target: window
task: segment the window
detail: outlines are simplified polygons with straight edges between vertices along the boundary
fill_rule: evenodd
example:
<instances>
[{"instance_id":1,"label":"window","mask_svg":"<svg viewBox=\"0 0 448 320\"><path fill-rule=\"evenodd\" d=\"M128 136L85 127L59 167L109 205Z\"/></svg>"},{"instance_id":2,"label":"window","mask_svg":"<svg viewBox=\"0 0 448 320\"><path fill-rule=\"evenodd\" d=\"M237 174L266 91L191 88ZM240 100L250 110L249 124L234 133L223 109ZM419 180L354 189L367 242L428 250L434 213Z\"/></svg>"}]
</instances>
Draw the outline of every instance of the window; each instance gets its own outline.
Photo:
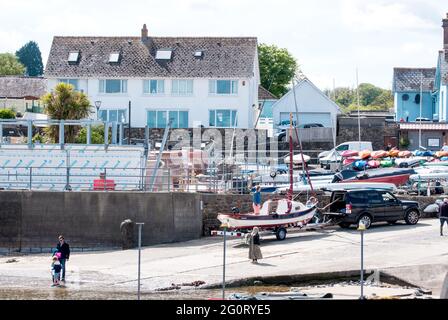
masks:
<instances>
[{"instance_id":1,"label":"window","mask_svg":"<svg viewBox=\"0 0 448 320\"><path fill-rule=\"evenodd\" d=\"M409 99L409 95L407 94L403 94L402 97L403 102L404 101L408 101Z\"/></svg>"},{"instance_id":2,"label":"window","mask_svg":"<svg viewBox=\"0 0 448 320\"><path fill-rule=\"evenodd\" d=\"M202 57L203 55L203 51L197 50L199 51L195 51L194 56L198 58Z\"/></svg>"},{"instance_id":3,"label":"window","mask_svg":"<svg viewBox=\"0 0 448 320\"><path fill-rule=\"evenodd\" d=\"M420 104L421 98L420 94L417 94L415 97L414 101L416 104Z\"/></svg>"},{"instance_id":4,"label":"window","mask_svg":"<svg viewBox=\"0 0 448 320\"><path fill-rule=\"evenodd\" d=\"M192 95L193 93L193 80L172 80L172 94L175 95Z\"/></svg>"},{"instance_id":5,"label":"window","mask_svg":"<svg viewBox=\"0 0 448 320\"><path fill-rule=\"evenodd\" d=\"M375 192L369 192L367 195L367 197L369 201L370 204L383 204L383 199L380 195L379 193Z\"/></svg>"},{"instance_id":6,"label":"window","mask_svg":"<svg viewBox=\"0 0 448 320\"><path fill-rule=\"evenodd\" d=\"M238 92L238 81L234 80L210 80L209 83L209 93L212 94L237 94Z\"/></svg>"},{"instance_id":7,"label":"window","mask_svg":"<svg viewBox=\"0 0 448 320\"><path fill-rule=\"evenodd\" d=\"M102 93L126 93L127 91L127 80L112 79L108 79L106 80L100 80L99 83L99 92Z\"/></svg>"},{"instance_id":8,"label":"window","mask_svg":"<svg viewBox=\"0 0 448 320\"><path fill-rule=\"evenodd\" d=\"M149 128L165 128L170 120L172 121L171 128L188 128L188 111L168 110L151 110L147 112L147 124Z\"/></svg>"},{"instance_id":9,"label":"window","mask_svg":"<svg viewBox=\"0 0 448 320\"><path fill-rule=\"evenodd\" d=\"M144 94L163 94L164 92L164 80L144 80L143 90Z\"/></svg>"},{"instance_id":10,"label":"window","mask_svg":"<svg viewBox=\"0 0 448 320\"><path fill-rule=\"evenodd\" d=\"M71 63L77 63L79 59L79 51L72 51L74 52L70 52L68 58L68 62Z\"/></svg>"},{"instance_id":11,"label":"window","mask_svg":"<svg viewBox=\"0 0 448 320\"><path fill-rule=\"evenodd\" d=\"M160 49L162 50L157 50L156 55L156 60L170 60L172 55L172 50L168 49Z\"/></svg>"},{"instance_id":12,"label":"window","mask_svg":"<svg viewBox=\"0 0 448 320\"><path fill-rule=\"evenodd\" d=\"M120 53L111 53L109 57L109 63L118 63L120 58Z\"/></svg>"},{"instance_id":13,"label":"window","mask_svg":"<svg viewBox=\"0 0 448 320\"><path fill-rule=\"evenodd\" d=\"M227 128L237 126L237 111L235 110L228 110L225 109L221 110L209 110L209 126L212 127L220 127Z\"/></svg>"},{"instance_id":14,"label":"window","mask_svg":"<svg viewBox=\"0 0 448 320\"><path fill-rule=\"evenodd\" d=\"M74 88L74 90L78 90L78 79L61 79L57 80L61 83L64 83L72 85Z\"/></svg>"},{"instance_id":15,"label":"window","mask_svg":"<svg viewBox=\"0 0 448 320\"><path fill-rule=\"evenodd\" d=\"M349 150L349 145L347 144L343 144L345 145L341 145L336 148L336 151L345 151Z\"/></svg>"},{"instance_id":16,"label":"window","mask_svg":"<svg viewBox=\"0 0 448 320\"><path fill-rule=\"evenodd\" d=\"M99 110L99 119L103 121L112 122L125 123L126 121L126 109L108 109L104 110Z\"/></svg>"},{"instance_id":17,"label":"window","mask_svg":"<svg viewBox=\"0 0 448 320\"><path fill-rule=\"evenodd\" d=\"M350 203L356 205L362 204L366 204L367 202L367 198L365 193L361 192L350 192L349 195Z\"/></svg>"},{"instance_id":18,"label":"window","mask_svg":"<svg viewBox=\"0 0 448 320\"><path fill-rule=\"evenodd\" d=\"M382 198L385 203L395 203L399 202L397 200L392 194L388 193L382 193Z\"/></svg>"}]
</instances>

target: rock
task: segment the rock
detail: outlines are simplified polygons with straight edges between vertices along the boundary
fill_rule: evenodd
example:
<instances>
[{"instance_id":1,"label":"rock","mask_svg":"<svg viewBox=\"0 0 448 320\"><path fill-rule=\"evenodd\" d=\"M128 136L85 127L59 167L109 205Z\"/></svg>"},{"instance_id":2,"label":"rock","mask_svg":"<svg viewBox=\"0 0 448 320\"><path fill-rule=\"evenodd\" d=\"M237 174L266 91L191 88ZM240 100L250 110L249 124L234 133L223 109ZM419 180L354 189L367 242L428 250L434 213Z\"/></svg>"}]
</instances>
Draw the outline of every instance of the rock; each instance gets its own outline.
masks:
<instances>
[{"instance_id":1,"label":"rock","mask_svg":"<svg viewBox=\"0 0 448 320\"><path fill-rule=\"evenodd\" d=\"M135 248L136 244L134 240L134 230L135 224L132 220L128 219L125 219L120 225L121 237L123 250Z\"/></svg>"}]
</instances>

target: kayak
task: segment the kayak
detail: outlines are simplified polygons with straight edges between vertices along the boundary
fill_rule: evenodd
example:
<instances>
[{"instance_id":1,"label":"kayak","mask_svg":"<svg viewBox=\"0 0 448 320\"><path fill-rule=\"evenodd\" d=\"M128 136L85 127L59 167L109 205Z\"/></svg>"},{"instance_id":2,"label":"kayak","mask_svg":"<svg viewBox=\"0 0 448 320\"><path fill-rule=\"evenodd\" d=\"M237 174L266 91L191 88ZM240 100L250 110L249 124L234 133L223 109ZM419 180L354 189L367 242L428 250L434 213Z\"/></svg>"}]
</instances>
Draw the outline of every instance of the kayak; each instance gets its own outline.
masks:
<instances>
[{"instance_id":1,"label":"kayak","mask_svg":"<svg viewBox=\"0 0 448 320\"><path fill-rule=\"evenodd\" d=\"M381 164L380 161L374 160L372 160L368 162L368 166L372 168L376 168L380 167Z\"/></svg>"},{"instance_id":2,"label":"kayak","mask_svg":"<svg viewBox=\"0 0 448 320\"><path fill-rule=\"evenodd\" d=\"M346 150L341 153L341 156L345 158L358 156L359 152L357 151Z\"/></svg>"},{"instance_id":3,"label":"kayak","mask_svg":"<svg viewBox=\"0 0 448 320\"><path fill-rule=\"evenodd\" d=\"M402 158L406 158L411 157L412 153L409 151L402 151L398 153L398 157Z\"/></svg>"},{"instance_id":4,"label":"kayak","mask_svg":"<svg viewBox=\"0 0 448 320\"><path fill-rule=\"evenodd\" d=\"M446 151L439 151L437 152L436 152L435 156L438 158L448 157L448 152Z\"/></svg>"},{"instance_id":5,"label":"kayak","mask_svg":"<svg viewBox=\"0 0 448 320\"><path fill-rule=\"evenodd\" d=\"M399 150L393 149L395 150L390 150L388 153L389 157L398 157L400 152Z\"/></svg>"},{"instance_id":6,"label":"kayak","mask_svg":"<svg viewBox=\"0 0 448 320\"><path fill-rule=\"evenodd\" d=\"M359 152L359 157L362 159L368 159L371 155L371 151L366 150L364 151Z\"/></svg>"},{"instance_id":7,"label":"kayak","mask_svg":"<svg viewBox=\"0 0 448 320\"><path fill-rule=\"evenodd\" d=\"M351 164L358 160L360 160L352 157L349 158L347 158L343 160L343 165L346 166Z\"/></svg>"},{"instance_id":8,"label":"kayak","mask_svg":"<svg viewBox=\"0 0 448 320\"><path fill-rule=\"evenodd\" d=\"M363 170L365 169L367 165L367 161L361 160L359 160L354 163L353 168L356 170Z\"/></svg>"},{"instance_id":9,"label":"kayak","mask_svg":"<svg viewBox=\"0 0 448 320\"><path fill-rule=\"evenodd\" d=\"M385 168L392 167L394 166L394 162L391 160L384 160L380 162L381 167Z\"/></svg>"},{"instance_id":10,"label":"kayak","mask_svg":"<svg viewBox=\"0 0 448 320\"><path fill-rule=\"evenodd\" d=\"M387 151L382 150L380 151L375 151L371 153L371 157L374 159L379 159L384 158L390 155L389 154Z\"/></svg>"}]
</instances>

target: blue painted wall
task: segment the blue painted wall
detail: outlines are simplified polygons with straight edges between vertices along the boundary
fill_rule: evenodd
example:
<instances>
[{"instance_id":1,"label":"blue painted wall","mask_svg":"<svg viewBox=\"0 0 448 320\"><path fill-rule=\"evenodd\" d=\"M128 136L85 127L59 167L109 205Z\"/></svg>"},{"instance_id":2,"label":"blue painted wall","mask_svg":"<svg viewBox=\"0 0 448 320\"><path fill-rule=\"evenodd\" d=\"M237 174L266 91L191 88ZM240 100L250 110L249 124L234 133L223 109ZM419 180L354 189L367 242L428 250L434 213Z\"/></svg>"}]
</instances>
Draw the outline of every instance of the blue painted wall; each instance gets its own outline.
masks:
<instances>
[{"instance_id":1,"label":"blue painted wall","mask_svg":"<svg viewBox=\"0 0 448 320\"><path fill-rule=\"evenodd\" d=\"M396 120L399 121L402 117L406 122L407 116L410 123L416 120L416 118L420 117L420 103L415 102L416 95L420 95L420 92L397 92L397 111ZM422 114L421 115L422 117L427 118L433 120L433 115L438 112L436 111L432 96L430 92L423 92ZM403 100L403 97L406 93L410 98L406 101Z\"/></svg>"}]
</instances>

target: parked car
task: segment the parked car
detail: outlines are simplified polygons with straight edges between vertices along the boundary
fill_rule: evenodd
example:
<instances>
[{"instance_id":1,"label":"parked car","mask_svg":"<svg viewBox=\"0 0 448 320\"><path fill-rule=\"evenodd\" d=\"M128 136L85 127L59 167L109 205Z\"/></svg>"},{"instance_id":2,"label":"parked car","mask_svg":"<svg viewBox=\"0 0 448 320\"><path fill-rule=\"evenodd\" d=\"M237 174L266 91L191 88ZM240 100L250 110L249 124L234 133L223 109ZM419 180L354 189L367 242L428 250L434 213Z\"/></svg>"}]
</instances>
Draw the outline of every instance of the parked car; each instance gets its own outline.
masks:
<instances>
[{"instance_id":1,"label":"parked car","mask_svg":"<svg viewBox=\"0 0 448 320\"><path fill-rule=\"evenodd\" d=\"M340 163L342 160L341 153L348 150L355 151L361 151L366 150L373 151L372 142L366 141L353 141L351 142L346 142L339 145L335 148L329 151L325 151L319 154L318 157L322 168L330 169L330 163Z\"/></svg>"},{"instance_id":2,"label":"parked car","mask_svg":"<svg viewBox=\"0 0 448 320\"><path fill-rule=\"evenodd\" d=\"M286 142L287 140L286 133L288 128L289 129L290 128L289 123L287 126L283 126L286 128L280 129L281 130L276 133L277 140L281 142ZM298 126L297 128L302 129L314 128L319 127L325 127L321 124L317 123L311 123L307 124L303 124ZM292 125L295 125L295 121L294 124Z\"/></svg>"},{"instance_id":3,"label":"parked car","mask_svg":"<svg viewBox=\"0 0 448 320\"><path fill-rule=\"evenodd\" d=\"M418 202L401 200L395 197L390 191L371 189L359 189L353 190L332 191L330 212L337 213L342 213L343 215L339 224L343 228L347 228L354 224L359 224L361 220L365 225L367 229L375 222L386 222L393 224L400 220L404 220L409 225L414 225L418 223L421 213Z\"/></svg>"}]
</instances>

